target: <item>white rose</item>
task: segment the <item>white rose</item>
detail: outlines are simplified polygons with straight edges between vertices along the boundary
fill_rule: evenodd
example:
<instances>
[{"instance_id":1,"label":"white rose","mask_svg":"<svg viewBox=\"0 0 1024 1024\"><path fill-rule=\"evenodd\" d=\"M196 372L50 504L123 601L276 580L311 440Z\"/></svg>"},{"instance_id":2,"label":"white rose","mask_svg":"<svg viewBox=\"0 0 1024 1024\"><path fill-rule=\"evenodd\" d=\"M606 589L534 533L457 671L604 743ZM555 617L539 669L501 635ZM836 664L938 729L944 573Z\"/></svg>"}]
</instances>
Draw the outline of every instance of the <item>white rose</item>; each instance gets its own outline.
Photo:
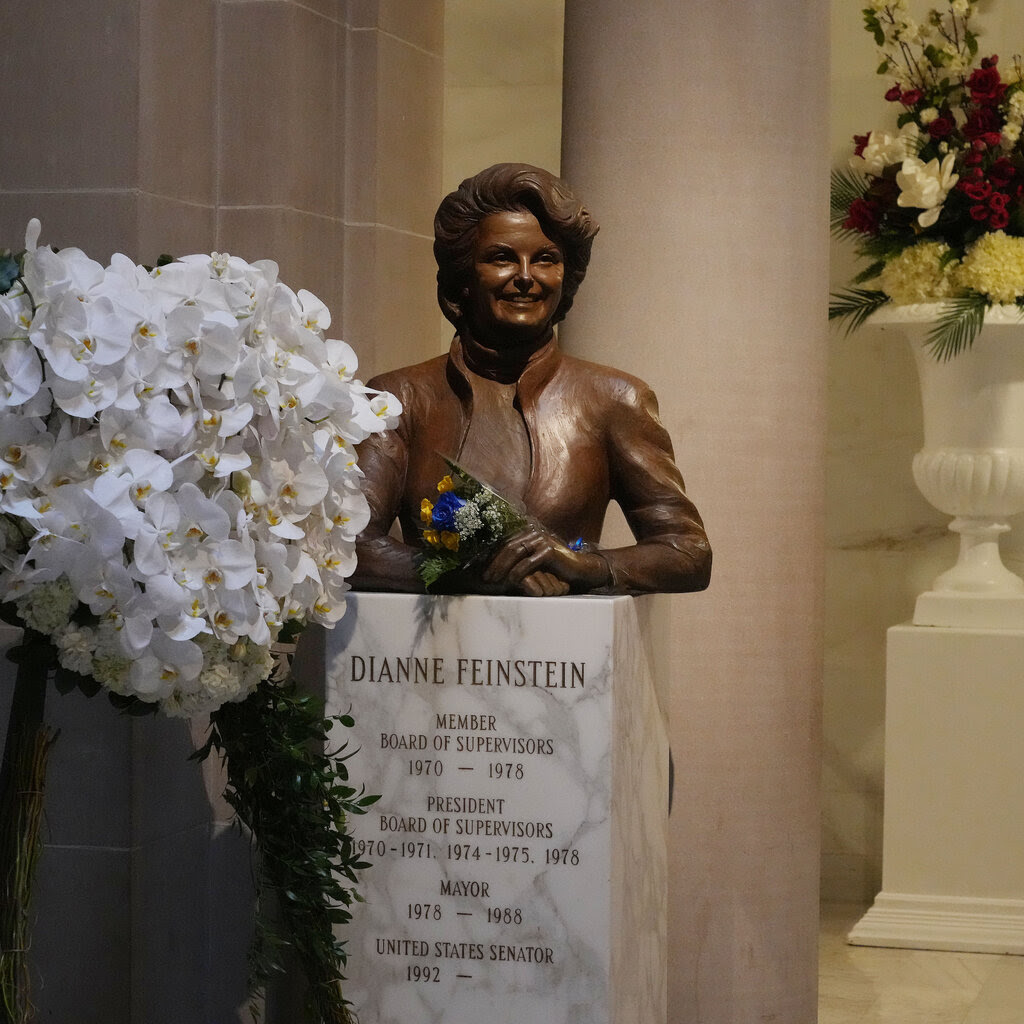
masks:
<instances>
[{"instance_id":1,"label":"white rose","mask_svg":"<svg viewBox=\"0 0 1024 1024\"><path fill-rule=\"evenodd\" d=\"M917 217L920 227L929 227L937 220L943 204L950 190L958 180L959 176L953 172L955 154L947 154L940 165L937 157L926 163L915 157L909 157L903 161L901 170L896 174L896 180L901 192L897 201L899 206L919 208L924 211Z\"/></svg>"},{"instance_id":2,"label":"white rose","mask_svg":"<svg viewBox=\"0 0 1024 1024\"><path fill-rule=\"evenodd\" d=\"M918 150L919 130L916 124L912 122L904 127L897 136L886 132L871 132L861 156L851 158L850 165L853 169L876 176L880 175L887 166L900 163L910 157L915 156Z\"/></svg>"}]
</instances>

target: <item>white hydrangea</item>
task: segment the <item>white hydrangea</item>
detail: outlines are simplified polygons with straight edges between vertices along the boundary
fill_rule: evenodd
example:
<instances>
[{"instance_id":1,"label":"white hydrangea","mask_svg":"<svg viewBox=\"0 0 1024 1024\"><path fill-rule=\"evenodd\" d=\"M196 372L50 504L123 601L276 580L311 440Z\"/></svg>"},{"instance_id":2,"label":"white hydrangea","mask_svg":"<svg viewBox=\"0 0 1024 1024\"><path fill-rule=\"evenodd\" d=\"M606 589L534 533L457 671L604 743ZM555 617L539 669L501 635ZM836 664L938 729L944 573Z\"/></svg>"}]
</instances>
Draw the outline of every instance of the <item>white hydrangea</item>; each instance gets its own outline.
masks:
<instances>
[{"instance_id":1,"label":"white hydrangea","mask_svg":"<svg viewBox=\"0 0 1024 1024\"><path fill-rule=\"evenodd\" d=\"M52 581L43 581L16 600L18 614L26 626L48 636L67 625L78 603L78 599L65 576Z\"/></svg>"},{"instance_id":2,"label":"white hydrangea","mask_svg":"<svg viewBox=\"0 0 1024 1024\"><path fill-rule=\"evenodd\" d=\"M93 675L93 656L96 646L96 631L89 627L70 623L52 633L52 639L58 651L59 662L63 667L83 675Z\"/></svg>"}]
</instances>

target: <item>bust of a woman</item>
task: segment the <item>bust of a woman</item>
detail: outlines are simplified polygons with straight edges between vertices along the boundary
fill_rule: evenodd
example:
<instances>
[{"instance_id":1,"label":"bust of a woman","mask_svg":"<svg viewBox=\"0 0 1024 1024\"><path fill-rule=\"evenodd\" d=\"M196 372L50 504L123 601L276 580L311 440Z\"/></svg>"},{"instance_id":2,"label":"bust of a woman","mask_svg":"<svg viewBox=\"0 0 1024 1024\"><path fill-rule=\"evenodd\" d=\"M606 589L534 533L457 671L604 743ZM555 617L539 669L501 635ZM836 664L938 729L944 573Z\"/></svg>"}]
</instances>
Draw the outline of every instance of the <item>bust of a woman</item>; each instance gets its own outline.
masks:
<instances>
[{"instance_id":1,"label":"bust of a woman","mask_svg":"<svg viewBox=\"0 0 1024 1024\"><path fill-rule=\"evenodd\" d=\"M457 331L448 354L376 377L369 385L398 395L405 409L397 429L366 440L358 450L372 516L358 543L358 568L351 580L357 589L422 591L416 571L420 504L446 472L445 455L503 495L523 505L534 523L513 535L480 570L459 574L458 591L552 596L573 592L631 593L700 590L708 585L712 554L697 510L687 497L652 390L633 376L565 355L559 349L554 325L564 317L585 274L597 225L563 182L542 169L520 164L498 164L468 179L442 201L434 221L439 305ZM619 503L637 542L624 548L601 549L599 539L607 507L612 499ZM401 541L388 534L396 517L402 529Z\"/></svg>"}]
</instances>

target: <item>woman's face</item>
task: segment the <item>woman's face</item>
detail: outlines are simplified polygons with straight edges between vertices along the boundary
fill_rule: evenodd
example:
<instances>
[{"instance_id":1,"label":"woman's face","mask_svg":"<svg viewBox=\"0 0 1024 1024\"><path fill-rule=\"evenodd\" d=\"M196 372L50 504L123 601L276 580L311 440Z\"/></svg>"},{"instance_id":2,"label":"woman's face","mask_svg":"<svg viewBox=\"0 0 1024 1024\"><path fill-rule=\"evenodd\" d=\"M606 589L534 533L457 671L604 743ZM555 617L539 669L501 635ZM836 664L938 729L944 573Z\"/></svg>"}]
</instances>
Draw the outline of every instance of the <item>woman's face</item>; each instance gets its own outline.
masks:
<instances>
[{"instance_id":1,"label":"woman's face","mask_svg":"<svg viewBox=\"0 0 1024 1024\"><path fill-rule=\"evenodd\" d=\"M473 267L466 291L463 311L476 340L498 346L517 345L539 340L551 335L551 322L561 301L564 272L563 254L560 247L545 235L535 215L524 211L508 211L489 215L478 224L473 250Z\"/></svg>"}]
</instances>

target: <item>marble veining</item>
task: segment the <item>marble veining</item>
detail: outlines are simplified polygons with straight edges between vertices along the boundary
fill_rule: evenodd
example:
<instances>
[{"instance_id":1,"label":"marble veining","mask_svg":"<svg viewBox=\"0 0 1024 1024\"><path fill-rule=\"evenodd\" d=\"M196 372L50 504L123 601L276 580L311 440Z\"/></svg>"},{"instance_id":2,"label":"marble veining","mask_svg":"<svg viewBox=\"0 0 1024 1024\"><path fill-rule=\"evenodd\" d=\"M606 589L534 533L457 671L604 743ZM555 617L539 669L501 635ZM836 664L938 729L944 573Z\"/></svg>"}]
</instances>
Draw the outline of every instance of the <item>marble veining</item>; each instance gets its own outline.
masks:
<instances>
[{"instance_id":1,"label":"marble veining","mask_svg":"<svg viewBox=\"0 0 1024 1024\"><path fill-rule=\"evenodd\" d=\"M531 599L358 594L327 644L328 699L336 710L352 708L360 751L349 762L355 781L384 796L355 829L373 866L366 874L350 935L349 995L363 1019L378 1024L519 1024L665 1024L667 739L646 661L632 598Z\"/></svg>"}]
</instances>

